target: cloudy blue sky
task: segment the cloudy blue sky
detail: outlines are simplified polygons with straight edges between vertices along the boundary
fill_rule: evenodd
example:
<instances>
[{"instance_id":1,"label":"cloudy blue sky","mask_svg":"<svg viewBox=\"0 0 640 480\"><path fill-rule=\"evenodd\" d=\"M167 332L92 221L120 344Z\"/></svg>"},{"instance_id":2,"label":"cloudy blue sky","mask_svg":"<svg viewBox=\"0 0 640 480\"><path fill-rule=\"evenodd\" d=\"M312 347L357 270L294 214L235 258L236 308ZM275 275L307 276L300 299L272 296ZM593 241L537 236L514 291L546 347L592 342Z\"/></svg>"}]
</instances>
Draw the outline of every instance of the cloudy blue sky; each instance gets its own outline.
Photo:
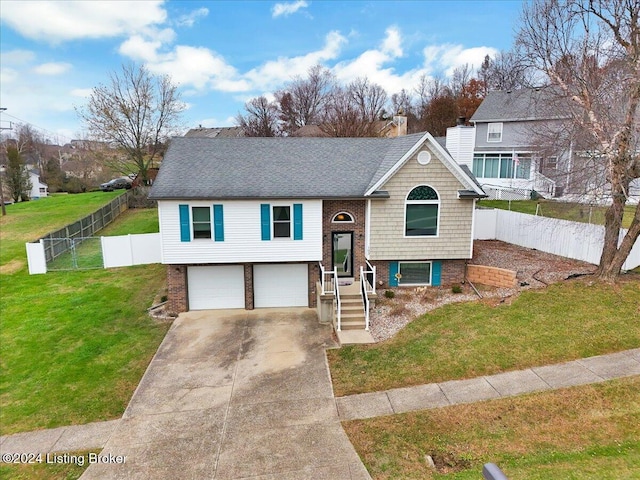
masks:
<instances>
[{"instance_id":1,"label":"cloudy blue sky","mask_svg":"<svg viewBox=\"0 0 640 480\"><path fill-rule=\"evenodd\" d=\"M132 61L145 64L152 72L171 75L188 107L184 117L187 126L230 126L248 99L261 94L269 94L296 75L304 75L311 66L319 63L331 69L341 81L347 82L359 76L365 76L384 87L390 94L415 87L421 75L446 76L457 66L467 63L477 65L485 55L512 47L514 27L520 14L521 1L320 1L316 0L272 1L25 1L3 0L0 4L0 106L7 109L2 115L2 128L10 123L29 123L39 128L53 140L63 142L82 136L82 125L73 108L83 105L93 86L107 82L109 73Z\"/></svg>"}]
</instances>

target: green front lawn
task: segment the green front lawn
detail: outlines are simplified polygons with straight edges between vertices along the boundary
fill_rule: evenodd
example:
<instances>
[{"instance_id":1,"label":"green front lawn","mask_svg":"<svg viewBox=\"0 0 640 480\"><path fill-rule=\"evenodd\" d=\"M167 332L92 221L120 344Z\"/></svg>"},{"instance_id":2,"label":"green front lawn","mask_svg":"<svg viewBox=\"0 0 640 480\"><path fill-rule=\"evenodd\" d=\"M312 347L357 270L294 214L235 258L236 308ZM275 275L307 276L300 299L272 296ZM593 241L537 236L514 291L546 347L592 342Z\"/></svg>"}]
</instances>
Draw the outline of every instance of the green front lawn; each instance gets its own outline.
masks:
<instances>
[{"instance_id":1,"label":"green front lawn","mask_svg":"<svg viewBox=\"0 0 640 480\"><path fill-rule=\"evenodd\" d=\"M555 284L545 289L524 291L510 303L495 305L481 301L448 305L428 313L412 322L390 340L370 346L347 346L327 352L335 391L337 396L486 375L640 347L640 276L630 274L616 286L598 284L587 278Z\"/></svg>"},{"instance_id":2,"label":"green front lawn","mask_svg":"<svg viewBox=\"0 0 640 480\"><path fill-rule=\"evenodd\" d=\"M498 200L480 200L477 205L481 207L496 208L534 215L536 215L536 210L540 216L600 225L604 225L604 215L607 207L603 206L591 206L584 204L566 202L562 202L551 200L520 200L516 201ZM622 227L629 228L636 209L634 205L626 205L624 212Z\"/></svg>"},{"instance_id":3,"label":"green front lawn","mask_svg":"<svg viewBox=\"0 0 640 480\"><path fill-rule=\"evenodd\" d=\"M472 404L348 422L342 424L373 479L480 479L483 464L490 462L496 463L510 479L545 480L582 479L603 480L638 479L640 460L640 376L603 383ZM437 470L428 466L426 455L432 456Z\"/></svg>"},{"instance_id":4,"label":"green front lawn","mask_svg":"<svg viewBox=\"0 0 640 480\"><path fill-rule=\"evenodd\" d=\"M117 418L121 415L168 327L149 318L146 311L165 284L165 268L159 264L104 270L53 272L42 275L27 275L25 243L90 213L113 198L114 194L99 192L87 194L60 196L12 206L1 220L0 271L0 428L3 434ZM154 210L132 210L120 217L102 233L145 233L153 230L154 218L157 232L157 216Z\"/></svg>"}]
</instances>

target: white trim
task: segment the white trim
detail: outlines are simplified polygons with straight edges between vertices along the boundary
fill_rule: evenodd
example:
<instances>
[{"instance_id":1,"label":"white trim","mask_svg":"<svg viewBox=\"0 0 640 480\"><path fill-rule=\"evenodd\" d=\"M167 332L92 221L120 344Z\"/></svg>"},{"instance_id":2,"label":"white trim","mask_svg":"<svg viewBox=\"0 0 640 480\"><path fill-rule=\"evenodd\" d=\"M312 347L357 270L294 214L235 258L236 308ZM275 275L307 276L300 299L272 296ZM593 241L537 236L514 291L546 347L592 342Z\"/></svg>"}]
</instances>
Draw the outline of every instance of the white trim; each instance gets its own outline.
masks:
<instances>
[{"instance_id":1,"label":"white trim","mask_svg":"<svg viewBox=\"0 0 640 480\"><path fill-rule=\"evenodd\" d=\"M383 185L387 182L389 178L395 174L404 163L423 145L425 141L428 141L432 149L438 156L447 169L458 179L467 183L466 187L481 195L485 195L482 189L474 182L471 179L453 159L449 153L438 143L430 133L426 132L401 158L398 162L381 177L365 194L365 196L370 196Z\"/></svg>"},{"instance_id":2,"label":"white trim","mask_svg":"<svg viewBox=\"0 0 640 480\"><path fill-rule=\"evenodd\" d=\"M293 204L279 203L270 203L271 213L270 211L271 229L271 241L293 240ZM276 223L274 211L276 207L289 207L289 236L286 237L282 236L275 237L275 223ZM284 221L280 221L277 223L285 223Z\"/></svg>"},{"instance_id":3,"label":"white trim","mask_svg":"<svg viewBox=\"0 0 640 480\"><path fill-rule=\"evenodd\" d=\"M441 211L441 197L438 191L430 185L422 183L411 188L405 197L404 204L404 219L403 224L404 228L403 233L403 238L438 238L439 236L440 219ZM406 235L406 224L407 208L408 202L412 202L409 204L428 205L438 205L437 217L436 234L434 235ZM438 197L438 200L413 200L409 201L408 198L412 191L421 186L425 186L431 188L435 192Z\"/></svg>"},{"instance_id":4,"label":"white trim","mask_svg":"<svg viewBox=\"0 0 640 480\"><path fill-rule=\"evenodd\" d=\"M469 259L473 258L473 253L475 230L476 211L477 199L473 199L472 221L471 230L472 233L470 237L470 244ZM466 266L465 268L465 273L466 271Z\"/></svg>"},{"instance_id":5,"label":"white trim","mask_svg":"<svg viewBox=\"0 0 640 480\"><path fill-rule=\"evenodd\" d=\"M370 250L370 236L371 214L371 199L367 199L366 207L366 211L365 216L366 214L365 231L365 258L369 260Z\"/></svg>"},{"instance_id":6,"label":"white trim","mask_svg":"<svg viewBox=\"0 0 640 480\"><path fill-rule=\"evenodd\" d=\"M355 216L350 213L346 211L340 211L334 215L331 221L331 223L342 224L355 223ZM352 219L350 220L336 220L337 215L347 215Z\"/></svg>"},{"instance_id":7,"label":"white trim","mask_svg":"<svg viewBox=\"0 0 640 480\"><path fill-rule=\"evenodd\" d=\"M398 273L401 274L401 264L430 264L429 273L429 283L411 283L401 284L402 276L398 280L398 287L424 286L431 286L433 283L433 261L398 261Z\"/></svg>"},{"instance_id":8,"label":"white trim","mask_svg":"<svg viewBox=\"0 0 640 480\"><path fill-rule=\"evenodd\" d=\"M213 240L214 236L213 225L213 215L212 206L200 205L190 205L190 219L191 237L191 241L209 241ZM195 238L194 219L194 208L209 208L209 230L210 236L206 238ZM205 223L203 222L196 222L199 223Z\"/></svg>"},{"instance_id":9,"label":"white trim","mask_svg":"<svg viewBox=\"0 0 640 480\"><path fill-rule=\"evenodd\" d=\"M487 124L487 143L500 143L502 142L503 132L503 122L492 122ZM489 137L493 134L497 134L498 132L492 132L491 130L491 126L493 125L499 125L499 135L499 139L492 139Z\"/></svg>"}]
</instances>

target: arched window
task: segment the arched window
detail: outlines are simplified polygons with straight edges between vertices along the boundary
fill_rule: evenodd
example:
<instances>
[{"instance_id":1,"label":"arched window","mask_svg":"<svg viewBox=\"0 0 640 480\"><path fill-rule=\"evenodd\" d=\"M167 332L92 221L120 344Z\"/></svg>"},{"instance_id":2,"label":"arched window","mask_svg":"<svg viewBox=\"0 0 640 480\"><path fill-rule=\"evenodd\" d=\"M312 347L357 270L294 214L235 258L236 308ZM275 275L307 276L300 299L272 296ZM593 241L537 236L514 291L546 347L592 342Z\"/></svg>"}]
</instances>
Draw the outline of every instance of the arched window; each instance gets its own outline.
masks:
<instances>
[{"instance_id":1,"label":"arched window","mask_svg":"<svg viewBox=\"0 0 640 480\"><path fill-rule=\"evenodd\" d=\"M346 212L339 212L333 217L332 222L333 223L354 223L353 217L348 213Z\"/></svg>"},{"instance_id":2,"label":"arched window","mask_svg":"<svg viewBox=\"0 0 640 480\"><path fill-rule=\"evenodd\" d=\"M440 202L439 197L436 191L430 187L425 185L421 185L414 188L408 195L405 204L405 236L438 236L438 231L439 210Z\"/></svg>"}]
</instances>

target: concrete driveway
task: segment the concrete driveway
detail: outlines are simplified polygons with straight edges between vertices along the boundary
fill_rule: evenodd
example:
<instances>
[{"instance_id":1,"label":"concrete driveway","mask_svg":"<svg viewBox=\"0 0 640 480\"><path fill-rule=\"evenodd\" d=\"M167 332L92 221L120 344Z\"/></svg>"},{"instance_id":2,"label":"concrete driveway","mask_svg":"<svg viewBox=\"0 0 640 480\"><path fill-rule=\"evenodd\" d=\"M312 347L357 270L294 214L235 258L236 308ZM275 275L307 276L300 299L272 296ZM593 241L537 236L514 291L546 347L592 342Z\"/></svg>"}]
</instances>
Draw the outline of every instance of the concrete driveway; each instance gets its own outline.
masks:
<instances>
[{"instance_id":1,"label":"concrete driveway","mask_svg":"<svg viewBox=\"0 0 640 480\"><path fill-rule=\"evenodd\" d=\"M105 446L100 458L109 463L93 464L83 475L82 479L245 479L366 479L370 478L340 424L328 371L324 349L333 345L330 326L319 325L314 309L264 309L252 311L231 310L190 312L179 316L172 326L134 395L119 425Z\"/></svg>"}]
</instances>

